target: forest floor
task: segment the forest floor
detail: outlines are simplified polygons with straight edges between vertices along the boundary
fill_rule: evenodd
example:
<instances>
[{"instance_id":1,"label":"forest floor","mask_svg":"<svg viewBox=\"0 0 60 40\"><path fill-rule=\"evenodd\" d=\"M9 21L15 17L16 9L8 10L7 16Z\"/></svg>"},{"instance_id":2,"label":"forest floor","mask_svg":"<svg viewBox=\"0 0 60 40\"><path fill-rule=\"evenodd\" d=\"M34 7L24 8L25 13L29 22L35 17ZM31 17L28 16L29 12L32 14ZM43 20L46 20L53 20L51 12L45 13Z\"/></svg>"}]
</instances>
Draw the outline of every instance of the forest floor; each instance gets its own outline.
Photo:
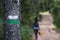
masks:
<instances>
[{"instance_id":1,"label":"forest floor","mask_svg":"<svg viewBox=\"0 0 60 40\"><path fill-rule=\"evenodd\" d=\"M51 23L53 23L53 19L51 15L51 14L48 13L50 12L46 12L42 14L42 18L43 17L41 22L39 22L40 30L38 31L42 34L39 35L38 33L38 40L60 40L60 33L55 30L52 30L52 28L56 27Z\"/></svg>"}]
</instances>

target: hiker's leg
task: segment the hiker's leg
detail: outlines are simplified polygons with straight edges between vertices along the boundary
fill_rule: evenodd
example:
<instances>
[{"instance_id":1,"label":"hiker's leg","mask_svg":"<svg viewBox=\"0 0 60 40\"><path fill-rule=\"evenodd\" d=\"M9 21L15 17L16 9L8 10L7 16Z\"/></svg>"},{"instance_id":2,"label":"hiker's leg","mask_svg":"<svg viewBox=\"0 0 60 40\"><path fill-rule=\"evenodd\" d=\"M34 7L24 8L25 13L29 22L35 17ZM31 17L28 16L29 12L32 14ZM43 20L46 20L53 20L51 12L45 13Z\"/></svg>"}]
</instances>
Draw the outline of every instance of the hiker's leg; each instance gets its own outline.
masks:
<instances>
[{"instance_id":1,"label":"hiker's leg","mask_svg":"<svg viewBox=\"0 0 60 40\"><path fill-rule=\"evenodd\" d=\"M37 40L38 36L38 30L34 30L36 40Z\"/></svg>"}]
</instances>

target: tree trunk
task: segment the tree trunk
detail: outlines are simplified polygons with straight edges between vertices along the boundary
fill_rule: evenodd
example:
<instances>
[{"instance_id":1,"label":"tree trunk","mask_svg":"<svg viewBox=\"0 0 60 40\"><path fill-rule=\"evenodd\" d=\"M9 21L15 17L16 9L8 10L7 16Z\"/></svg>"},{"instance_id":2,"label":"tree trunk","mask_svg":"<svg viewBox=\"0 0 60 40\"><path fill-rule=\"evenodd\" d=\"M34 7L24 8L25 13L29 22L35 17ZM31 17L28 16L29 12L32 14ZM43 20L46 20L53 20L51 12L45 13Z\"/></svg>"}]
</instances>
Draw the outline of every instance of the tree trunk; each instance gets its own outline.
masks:
<instances>
[{"instance_id":1,"label":"tree trunk","mask_svg":"<svg viewBox=\"0 0 60 40\"><path fill-rule=\"evenodd\" d=\"M5 28L4 33L5 31L4 36L4 40L21 40L20 31L20 1L18 0L5 0L5 26L4 30Z\"/></svg>"}]
</instances>

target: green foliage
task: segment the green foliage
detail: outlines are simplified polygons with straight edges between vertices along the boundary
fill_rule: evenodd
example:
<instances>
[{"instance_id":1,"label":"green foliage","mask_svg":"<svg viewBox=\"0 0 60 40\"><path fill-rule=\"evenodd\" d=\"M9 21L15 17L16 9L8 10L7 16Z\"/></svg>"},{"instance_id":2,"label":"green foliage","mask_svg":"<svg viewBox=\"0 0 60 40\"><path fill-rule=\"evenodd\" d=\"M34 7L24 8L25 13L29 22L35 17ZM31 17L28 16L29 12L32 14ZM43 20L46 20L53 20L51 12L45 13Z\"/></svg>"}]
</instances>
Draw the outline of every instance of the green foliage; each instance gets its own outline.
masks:
<instances>
[{"instance_id":1,"label":"green foliage","mask_svg":"<svg viewBox=\"0 0 60 40\"><path fill-rule=\"evenodd\" d=\"M4 15L4 0L1 1L1 0L0 1L0 17L3 17Z\"/></svg>"},{"instance_id":2,"label":"green foliage","mask_svg":"<svg viewBox=\"0 0 60 40\"><path fill-rule=\"evenodd\" d=\"M43 0L41 1L40 2L40 11L44 11L42 12L46 11L51 10L49 9L53 8L54 1L52 0Z\"/></svg>"},{"instance_id":3,"label":"green foliage","mask_svg":"<svg viewBox=\"0 0 60 40\"><path fill-rule=\"evenodd\" d=\"M39 9L39 5L38 0L37 1L37 3L36 1L34 5L34 0L32 3L32 0L22 0L21 3L21 16L22 20L23 20L29 24L31 24L35 17L38 16Z\"/></svg>"},{"instance_id":4,"label":"green foliage","mask_svg":"<svg viewBox=\"0 0 60 40\"><path fill-rule=\"evenodd\" d=\"M28 26L24 25L22 25L21 28L21 40L32 40L32 28Z\"/></svg>"},{"instance_id":5,"label":"green foliage","mask_svg":"<svg viewBox=\"0 0 60 40\"><path fill-rule=\"evenodd\" d=\"M59 7L55 7L53 11L52 10L52 15L54 19L54 22L53 22L56 26L57 29L60 29L60 8Z\"/></svg>"},{"instance_id":6,"label":"green foliage","mask_svg":"<svg viewBox=\"0 0 60 40\"><path fill-rule=\"evenodd\" d=\"M3 21L0 17L0 40L3 40L4 30Z\"/></svg>"}]
</instances>

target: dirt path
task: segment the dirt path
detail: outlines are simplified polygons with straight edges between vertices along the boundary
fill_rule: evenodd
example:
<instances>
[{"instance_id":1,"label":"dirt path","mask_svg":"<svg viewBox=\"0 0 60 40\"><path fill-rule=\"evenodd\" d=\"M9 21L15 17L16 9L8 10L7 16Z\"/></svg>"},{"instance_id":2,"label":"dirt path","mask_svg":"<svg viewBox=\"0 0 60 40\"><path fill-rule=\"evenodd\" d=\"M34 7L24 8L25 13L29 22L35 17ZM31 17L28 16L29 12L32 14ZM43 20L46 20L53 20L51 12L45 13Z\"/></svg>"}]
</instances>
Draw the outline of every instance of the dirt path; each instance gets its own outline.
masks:
<instances>
[{"instance_id":1,"label":"dirt path","mask_svg":"<svg viewBox=\"0 0 60 40\"><path fill-rule=\"evenodd\" d=\"M38 34L38 40L60 40L60 33L56 33L56 31L53 31L51 28L53 28L54 27L52 23L53 23L53 18L52 17L51 14L49 14L49 12L46 12L47 14L42 14L43 18L41 22L39 22L40 30L39 31L42 32L42 35L40 35ZM48 14L48 15L47 15Z\"/></svg>"}]
</instances>

